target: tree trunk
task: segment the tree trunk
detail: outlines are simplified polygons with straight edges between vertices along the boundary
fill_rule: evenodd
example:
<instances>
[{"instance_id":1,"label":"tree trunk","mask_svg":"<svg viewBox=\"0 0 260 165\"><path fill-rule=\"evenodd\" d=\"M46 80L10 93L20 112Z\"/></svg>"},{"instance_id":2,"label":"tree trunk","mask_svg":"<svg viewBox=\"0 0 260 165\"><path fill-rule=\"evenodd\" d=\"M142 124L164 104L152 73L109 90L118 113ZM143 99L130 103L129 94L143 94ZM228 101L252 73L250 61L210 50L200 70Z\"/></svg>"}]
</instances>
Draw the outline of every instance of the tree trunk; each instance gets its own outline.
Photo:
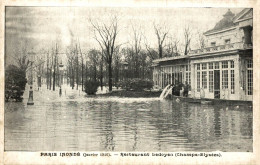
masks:
<instances>
[{"instance_id":1,"label":"tree trunk","mask_svg":"<svg viewBox=\"0 0 260 165\"><path fill-rule=\"evenodd\" d=\"M109 75L108 73L109 81L109 90L111 93L112 89L112 60L110 59L108 63L109 63L108 69Z\"/></svg>"},{"instance_id":2,"label":"tree trunk","mask_svg":"<svg viewBox=\"0 0 260 165\"><path fill-rule=\"evenodd\" d=\"M103 90L103 56L102 59L100 67L100 85L102 92Z\"/></svg>"},{"instance_id":3,"label":"tree trunk","mask_svg":"<svg viewBox=\"0 0 260 165\"><path fill-rule=\"evenodd\" d=\"M72 68L72 89L74 89L74 83L75 85L74 80L74 76L75 78L74 73L75 75L73 67Z\"/></svg>"},{"instance_id":4,"label":"tree trunk","mask_svg":"<svg viewBox=\"0 0 260 165\"><path fill-rule=\"evenodd\" d=\"M85 82L87 82L88 78L88 74L87 76L88 73L87 62L86 60L85 71Z\"/></svg>"},{"instance_id":5,"label":"tree trunk","mask_svg":"<svg viewBox=\"0 0 260 165\"><path fill-rule=\"evenodd\" d=\"M162 58L162 45L159 45L159 58Z\"/></svg>"},{"instance_id":6,"label":"tree trunk","mask_svg":"<svg viewBox=\"0 0 260 165\"><path fill-rule=\"evenodd\" d=\"M186 42L184 55L187 55L188 53L188 46L189 46Z\"/></svg>"},{"instance_id":7,"label":"tree trunk","mask_svg":"<svg viewBox=\"0 0 260 165\"><path fill-rule=\"evenodd\" d=\"M79 72L78 65L78 54L75 56L77 56L76 61L77 59L76 64L77 64L76 69L76 81L77 85L76 89L78 90L79 79L78 78L78 70ZM77 53L77 52L76 51L76 53Z\"/></svg>"},{"instance_id":8,"label":"tree trunk","mask_svg":"<svg viewBox=\"0 0 260 165\"><path fill-rule=\"evenodd\" d=\"M47 54L47 70L46 81L47 89L49 89L49 54Z\"/></svg>"},{"instance_id":9,"label":"tree trunk","mask_svg":"<svg viewBox=\"0 0 260 165\"><path fill-rule=\"evenodd\" d=\"M52 86L52 67L50 67L49 70L49 90L51 90Z\"/></svg>"},{"instance_id":10,"label":"tree trunk","mask_svg":"<svg viewBox=\"0 0 260 165\"><path fill-rule=\"evenodd\" d=\"M81 77L82 81L81 79L82 83L81 81L82 85L82 91L84 91L84 78L83 80L84 74L84 68L83 59L82 62L82 73Z\"/></svg>"},{"instance_id":11,"label":"tree trunk","mask_svg":"<svg viewBox=\"0 0 260 165\"><path fill-rule=\"evenodd\" d=\"M56 64L56 73L57 71L56 76L57 74L56 79L56 86L59 86L60 84L60 76L59 65L59 61L58 63L59 59L57 55Z\"/></svg>"},{"instance_id":12,"label":"tree trunk","mask_svg":"<svg viewBox=\"0 0 260 165\"><path fill-rule=\"evenodd\" d=\"M115 81L117 89L118 89L119 73L119 63L117 58L115 69Z\"/></svg>"},{"instance_id":13,"label":"tree trunk","mask_svg":"<svg viewBox=\"0 0 260 165\"><path fill-rule=\"evenodd\" d=\"M96 65L96 64L94 64L94 74L93 78L96 83L96 78L97 80L96 76L97 77L96 73L97 72Z\"/></svg>"},{"instance_id":14,"label":"tree trunk","mask_svg":"<svg viewBox=\"0 0 260 165\"><path fill-rule=\"evenodd\" d=\"M56 64L56 55L54 61L54 66L53 79L53 91L55 91L55 78L56 74L55 76Z\"/></svg>"}]
</instances>

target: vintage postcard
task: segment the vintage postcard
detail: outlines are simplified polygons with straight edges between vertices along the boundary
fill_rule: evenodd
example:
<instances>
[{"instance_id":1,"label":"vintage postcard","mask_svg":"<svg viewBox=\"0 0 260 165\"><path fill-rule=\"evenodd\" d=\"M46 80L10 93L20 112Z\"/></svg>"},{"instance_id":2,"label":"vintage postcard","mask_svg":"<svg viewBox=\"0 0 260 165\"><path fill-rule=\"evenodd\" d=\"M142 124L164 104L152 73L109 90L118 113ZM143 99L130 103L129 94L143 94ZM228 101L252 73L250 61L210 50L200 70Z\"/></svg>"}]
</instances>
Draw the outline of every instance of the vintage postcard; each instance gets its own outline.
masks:
<instances>
[{"instance_id":1,"label":"vintage postcard","mask_svg":"<svg viewBox=\"0 0 260 165\"><path fill-rule=\"evenodd\" d=\"M259 34L258 25L259 20L258 1L225 2L203 1L199 3L190 1L137 1L124 3L117 1L109 3L74 1L36 1L26 2L4 1L1 5L1 82L1 152L0 164L225 164L257 164L259 132L259 86L257 82L259 78L258 38Z\"/></svg>"}]
</instances>

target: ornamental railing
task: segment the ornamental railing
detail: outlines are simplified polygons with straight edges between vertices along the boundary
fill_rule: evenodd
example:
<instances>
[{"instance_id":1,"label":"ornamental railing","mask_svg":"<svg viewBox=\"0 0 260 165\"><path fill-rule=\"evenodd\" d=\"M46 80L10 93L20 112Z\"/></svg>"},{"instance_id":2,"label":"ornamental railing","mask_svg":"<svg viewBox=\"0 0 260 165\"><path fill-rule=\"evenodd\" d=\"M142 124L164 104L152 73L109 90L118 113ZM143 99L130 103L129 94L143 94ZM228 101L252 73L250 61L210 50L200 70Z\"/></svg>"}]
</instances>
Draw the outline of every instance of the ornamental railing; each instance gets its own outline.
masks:
<instances>
[{"instance_id":1,"label":"ornamental railing","mask_svg":"<svg viewBox=\"0 0 260 165\"><path fill-rule=\"evenodd\" d=\"M224 45L220 45L211 47L207 47L202 49L192 50L189 52L189 55L193 55L207 53L211 53L225 51L239 49L251 49L253 48L252 44L245 44L241 42L236 42L238 43L233 43Z\"/></svg>"}]
</instances>

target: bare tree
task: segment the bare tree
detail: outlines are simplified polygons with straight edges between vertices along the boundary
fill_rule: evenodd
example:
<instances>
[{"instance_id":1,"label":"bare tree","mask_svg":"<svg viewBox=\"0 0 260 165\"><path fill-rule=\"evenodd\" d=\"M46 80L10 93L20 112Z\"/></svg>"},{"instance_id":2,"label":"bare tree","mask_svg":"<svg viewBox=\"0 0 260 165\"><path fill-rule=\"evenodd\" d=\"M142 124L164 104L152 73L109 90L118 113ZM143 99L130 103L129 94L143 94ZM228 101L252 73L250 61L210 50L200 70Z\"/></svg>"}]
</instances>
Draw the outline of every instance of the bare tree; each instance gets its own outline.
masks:
<instances>
[{"instance_id":1,"label":"bare tree","mask_svg":"<svg viewBox=\"0 0 260 165\"><path fill-rule=\"evenodd\" d=\"M167 39L165 51L166 52L166 56L172 57L174 56L178 56L179 54L179 49L178 51L179 45L179 40L177 39L172 38L174 37L168 36Z\"/></svg>"},{"instance_id":2,"label":"bare tree","mask_svg":"<svg viewBox=\"0 0 260 165\"><path fill-rule=\"evenodd\" d=\"M78 52L78 48L77 44L76 44L74 52L76 59L76 84L77 82L76 90L78 90L79 80L79 59Z\"/></svg>"},{"instance_id":3,"label":"bare tree","mask_svg":"<svg viewBox=\"0 0 260 165\"><path fill-rule=\"evenodd\" d=\"M104 53L102 53L103 56L108 65L109 89L109 91L112 91L112 61L114 53L114 52L117 47L115 44L116 39L119 31L118 30L118 19L115 15L114 17L112 17L109 24L104 24L106 23L101 24L97 23L93 23L91 20L91 23L94 29L94 38L99 44L101 48Z\"/></svg>"},{"instance_id":4,"label":"bare tree","mask_svg":"<svg viewBox=\"0 0 260 165\"><path fill-rule=\"evenodd\" d=\"M142 37L142 33L135 28L133 24L132 23L133 36L133 40L134 38L132 45L132 46L134 49L136 56L138 56L139 52L140 54L141 48L141 43ZM141 28L139 27L138 29L140 30Z\"/></svg>"},{"instance_id":5,"label":"bare tree","mask_svg":"<svg viewBox=\"0 0 260 165\"><path fill-rule=\"evenodd\" d=\"M102 55L100 63L100 85L102 92L103 90L103 67L104 63L103 60L104 62L103 58L104 60L103 56L104 55ZM103 53L105 52L100 52Z\"/></svg>"},{"instance_id":6,"label":"bare tree","mask_svg":"<svg viewBox=\"0 0 260 165\"><path fill-rule=\"evenodd\" d=\"M54 57L53 66L53 91L55 91L56 79L57 64L57 60L58 62L57 57L58 51L57 42L55 45L55 51L53 53Z\"/></svg>"},{"instance_id":7,"label":"bare tree","mask_svg":"<svg viewBox=\"0 0 260 165\"><path fill-rule=\"evenodd\" d=\"M185 38L184 45L184 55L187 55L189 51L191 38L192 37L191 30L189 26L186 26L184 29L184 40Z\"/></svg>"},{"instance_id":8,"label":"bare tree","mask_svg":"<svg viewBox=\"0 0 260 165\"><path fill-rule=\"evenodd\" d=\"M89 59L92 66L92 70L93 68L92 72L93 76L92 74L90 78L94 81L96 82L97 80L97 66L99 59L100 53L99 51L95 49L91 49L88 54L89 54Z\"/></svg>"},{"instance_id":9,"label":"bare tree","mask_svg":"<svg viewBox=\"0 0 260 165\"><path fill-rule=\"evenodd\" d=\"M156 49L151 48L150 43L148 43L147 39L143 34L144 38L144 42L146 50L150 59L153 60L154 60L158 58L158 53L154 50Z\"/></svg>"},{"instance_id":10,"label":"bare tree","mask_svg":"<svg viewBox=\"0 0 260 165\"><path fill-rule=\"evenodd\" d=\"M141 27L138 27L138 31L137 28L132 24L133 35L133 39L131 43L131 48L133 52L134 53L130 53L132 54L132 58L134 63L134 77L139 77L140 59L139 61L140 57L141 46L142 36Z\"/></svg>"},{"instance_id":11,"label":"bare tree","mask_svg":"<svg viewBox=\"0 0 260 165\"><path fill-rule=\"evenodd\" d=\"M114 55L113 59L114 58L113 62L114 70L113 68L114 73L115 77L114 75L115 79L115 84L118 89L119 76L120 62L121 55L120 53L119 46L115 51Z\"/></svg>"},{"instance_id":12,"label":"bare tree","mask_svg":"<svg viewBox=\"0 0 260 165\"><path fill-rule=\"evenodd\" d=\"M199 44L200 49L203 49L205 46L205 38L202 32L198 30L197 32Z\"/></svg>"},{"instance_id":13,"label":"bare tree","mask_svg":"<svg viewBox=\"0 0 260 165\"><path fill-rule=\"evenodd\" d=\"M68 76L70 80L70 85L72 88L73 90L74 88L74 81L75 75L74 77L75 73L74 75L75 69L74 70L75 65L74 64L75 60L75 56L73 48L72 48L68 50L66 50L66 52L68 63L68 67L69 65L68 70Z\"/></svg>"},{"instance_id":14,"label":"bare tree","mask_svg":"<svg viewBox=\"0 0 260 165\"><path fill-rule=\"evenodd\" d=\"M10 55L14 60L17 64L19 68L20 69L25 72L26 72L29 67L30 64L29 55L30 57L27 46L28 44L28 40L23 41L25 42L21 42L17 45L20 45L15 49L13 50L13 54L15 55Z\"/></svg>"},{"instance_id":15,"label":"bare tree","mask_svg":"<svg viewBox=\"0 0 260 165\"><path fill-rule=\"evenodd\" d=\"M83 56L80 45L80 44L78 40L79 46L79 51L81 59L81 77L82 91L84 91L84 61Z\"/></svg>"},{"instance_id":16,"label":"bare tree","mask_svg":"<svg viewBox=\"0 0 260 165\"><path fill-rule=\"evenodd\" d=\"M157 37L158 46L158 50L159 58L162 58L163 56L163 50L164 44L163 46L166 36L168 35L169 31L164 24L164 26L155 25L155 24L154 22L154 27L155 33Z\"/></svg>"}]
</instances>

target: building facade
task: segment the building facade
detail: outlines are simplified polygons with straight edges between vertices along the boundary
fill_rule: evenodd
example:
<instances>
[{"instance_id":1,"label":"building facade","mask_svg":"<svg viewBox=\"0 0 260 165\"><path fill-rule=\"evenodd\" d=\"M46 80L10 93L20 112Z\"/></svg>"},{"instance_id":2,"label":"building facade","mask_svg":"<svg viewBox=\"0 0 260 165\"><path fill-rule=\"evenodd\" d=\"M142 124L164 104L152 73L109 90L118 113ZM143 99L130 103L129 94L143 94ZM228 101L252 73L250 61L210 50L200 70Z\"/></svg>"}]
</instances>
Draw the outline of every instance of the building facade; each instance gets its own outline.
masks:
<instances>
[{"instance_id":1,"label":"building facade","mask_svg":"<svg viewBox=\"0 0 260 165\"><path fill-rule=\"evenodd\" d=\"M154 85L163 88L169 84L176 83L190 84L190 97L199 98L224 99L229 100L239 100L252 101L253 97L253 27L253 9L244 9L236 15L235 15L229 10L224 14L222 19L216 24L214 28L204 33L206 39L205 48L190 51L189 55L158 59L153 61L153 77Z\"/></svg>"}]
</instances>

